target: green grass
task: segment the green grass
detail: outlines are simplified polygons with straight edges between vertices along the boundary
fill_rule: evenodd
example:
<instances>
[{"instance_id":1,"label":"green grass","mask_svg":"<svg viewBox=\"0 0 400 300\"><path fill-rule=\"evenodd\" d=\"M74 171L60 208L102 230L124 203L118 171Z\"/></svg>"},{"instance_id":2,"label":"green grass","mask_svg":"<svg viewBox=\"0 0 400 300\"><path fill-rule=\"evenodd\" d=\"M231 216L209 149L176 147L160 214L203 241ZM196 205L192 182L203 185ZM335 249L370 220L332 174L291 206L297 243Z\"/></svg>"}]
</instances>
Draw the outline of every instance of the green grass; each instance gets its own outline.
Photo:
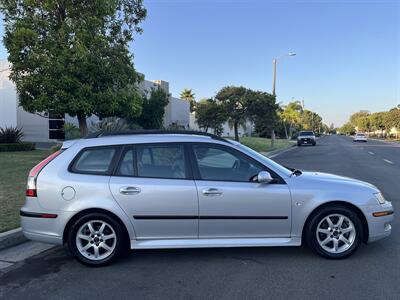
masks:
<instances>
[{"instance_id":1,"label":"green grass","mask_svg":"<svg viewBox=\"0 0 400 300\"><path fill-rule=\"evenodd\" d=\"M291 142L285 139L275 139L274 145L272 148L271 144L271 140L266 138L256 137L241 137L240 140L241 143L251 148L256 151L261 152L269 152L275 150L286 148L293 144L293 142Z\"/></svg>"},{"instance_id":2,"label":"green grass","mask_svg":"<svg viewBox=\"0 0 400 300\"><path fill-rule=\"evenodd\" d=\"M0 232L2 232L19 227L19 209L24 205L26 182L28 174L31 168L50 154L50 150L33 150L35 151L11 152L0 152Z\"/></svg>"}]
</instances>

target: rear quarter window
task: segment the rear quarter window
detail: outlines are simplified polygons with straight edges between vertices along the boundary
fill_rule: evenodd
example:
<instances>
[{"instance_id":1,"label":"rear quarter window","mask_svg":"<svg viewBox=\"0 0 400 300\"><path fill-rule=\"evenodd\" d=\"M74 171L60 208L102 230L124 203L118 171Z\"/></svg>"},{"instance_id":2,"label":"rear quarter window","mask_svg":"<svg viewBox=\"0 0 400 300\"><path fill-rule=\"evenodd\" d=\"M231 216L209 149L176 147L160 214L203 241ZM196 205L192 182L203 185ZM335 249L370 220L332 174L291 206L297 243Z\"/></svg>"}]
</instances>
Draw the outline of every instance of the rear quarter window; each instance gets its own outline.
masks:
<instances>
[{"instance_id":1,"label":"rear quarter window","mask_svg":"<svg viewBox=\"0 0 400 300\"><path fill-rule=\"evenodd\" d=\"M70 167L70 171L77 173L89 174L106 175L111 174L113 166L114 161L117 153L118 147L102 147L100 148L87 148L82 150L77 156L72 163Z\"/></svg>"}]
</instances>

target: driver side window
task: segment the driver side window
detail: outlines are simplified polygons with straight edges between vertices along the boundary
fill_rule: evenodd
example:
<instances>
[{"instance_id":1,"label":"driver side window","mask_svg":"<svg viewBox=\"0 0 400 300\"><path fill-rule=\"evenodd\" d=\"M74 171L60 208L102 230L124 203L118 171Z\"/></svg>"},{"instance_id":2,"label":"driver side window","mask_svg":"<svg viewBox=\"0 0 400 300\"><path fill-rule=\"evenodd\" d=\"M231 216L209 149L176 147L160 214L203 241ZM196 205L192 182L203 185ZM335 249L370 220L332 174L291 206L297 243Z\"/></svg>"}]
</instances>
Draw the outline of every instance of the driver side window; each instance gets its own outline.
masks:
<instances>
[{"instance_id":1,"label":"driver side window","mask_svg":"<svg viewBox=\"0 0 400 300\"><path fill-rule=\"evenodd\" d=\"M260 166L256 165L250 160L243 156L221 148L210 145L194 145L193 148L201 179L203 180L232 181L249 182L262 170Z\"/></svg>"}]
</instances>

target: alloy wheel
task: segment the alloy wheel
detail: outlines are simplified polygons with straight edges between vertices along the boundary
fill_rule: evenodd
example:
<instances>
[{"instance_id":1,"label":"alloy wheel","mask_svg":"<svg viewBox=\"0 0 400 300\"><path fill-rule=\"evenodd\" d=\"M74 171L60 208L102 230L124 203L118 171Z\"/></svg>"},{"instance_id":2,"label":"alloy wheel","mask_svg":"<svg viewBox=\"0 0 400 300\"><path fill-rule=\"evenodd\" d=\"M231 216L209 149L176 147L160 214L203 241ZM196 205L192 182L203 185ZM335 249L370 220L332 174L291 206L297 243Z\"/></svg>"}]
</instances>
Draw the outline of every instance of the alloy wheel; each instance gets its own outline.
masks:
<instances>
[{"instance_id":1,"label":"alloy wheel","mask_svg":"<svg viewBox=\"0 0 400 300\"><path fill-rule=\"evenodd\" d=\"M322 219L317 226L316 235L317 240L321 248L330 253L337 254L342 253L349 249L354 243L356 239L356 230L355 226L351 220L347 216L340 214L330 214Z\"/></svg>"},{"instance_id":2,"label":"alloy wheel","mask_svg":"<svg viewBox=\"0 0 400 300\"><path fill-rule=\"evenodd\" d=\"M85 223L81 226L77 232L76 237L76 244L77 248L81 255L88 259L93 260L102 260L110 256L114 251L116 247L117 241L117 236L114 230L111 225L106 222L102 220L92 220Z\"/></svg>"}]
</instances>

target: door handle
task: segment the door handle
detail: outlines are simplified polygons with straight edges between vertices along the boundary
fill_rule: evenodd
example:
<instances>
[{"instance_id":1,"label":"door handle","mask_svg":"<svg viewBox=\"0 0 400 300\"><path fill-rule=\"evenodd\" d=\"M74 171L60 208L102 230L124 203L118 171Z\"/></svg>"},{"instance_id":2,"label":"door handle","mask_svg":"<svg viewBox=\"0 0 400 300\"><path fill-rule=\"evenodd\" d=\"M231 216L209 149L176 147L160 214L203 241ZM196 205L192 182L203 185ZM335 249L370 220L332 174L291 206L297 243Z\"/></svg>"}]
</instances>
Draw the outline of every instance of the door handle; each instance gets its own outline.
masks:
<instances>
[{"instance_id":1,"label":"door handle","mask_svg":"<svg viewBox=\"0 0 400 300\"><path fill-rule=\"evenodd\" d=\"M119 190L120 193L124 195L132 195L137 194L141 192L141 189L137 187L129 186L125 187L121 187Z\"/></svg>"},{"instance_id":2,"label":"door handle","mask_svg":"<svg viewBox=\"0 0 400 300\"><path fill-rule=\"evenodd\" d=\"M218 190L220 189L214 188L207 188L209 189L205 189L202 191L203 195L208 196L218 196L222 195L222 191Z\"/></svg>"}]
</instances>

